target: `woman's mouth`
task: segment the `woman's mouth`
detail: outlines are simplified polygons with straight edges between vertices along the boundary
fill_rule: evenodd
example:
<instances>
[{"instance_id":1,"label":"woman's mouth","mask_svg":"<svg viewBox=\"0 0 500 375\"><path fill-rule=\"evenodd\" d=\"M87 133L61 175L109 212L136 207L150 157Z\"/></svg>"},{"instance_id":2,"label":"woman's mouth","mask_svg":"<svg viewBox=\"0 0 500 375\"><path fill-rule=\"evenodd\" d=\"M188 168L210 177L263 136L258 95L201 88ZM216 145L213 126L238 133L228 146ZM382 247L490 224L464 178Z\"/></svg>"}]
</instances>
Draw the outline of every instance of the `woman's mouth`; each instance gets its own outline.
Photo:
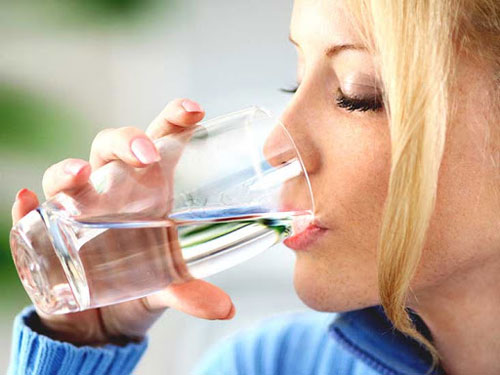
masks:
<instances>
[{"instance_id":1,"label":"woman's mouth","mask_svg":"<svg viewBox=\"0 0 500 375\"><path fill-rule=\"evenodd\" d=\"M294 250L307 250L311 248L314 243L326 233L328 229L322 226L319 221L306 216L307 217L298 217L294 218L292 225L294 235L288 238L284 241L284 245Z\"/></svg>"}]
</instances>

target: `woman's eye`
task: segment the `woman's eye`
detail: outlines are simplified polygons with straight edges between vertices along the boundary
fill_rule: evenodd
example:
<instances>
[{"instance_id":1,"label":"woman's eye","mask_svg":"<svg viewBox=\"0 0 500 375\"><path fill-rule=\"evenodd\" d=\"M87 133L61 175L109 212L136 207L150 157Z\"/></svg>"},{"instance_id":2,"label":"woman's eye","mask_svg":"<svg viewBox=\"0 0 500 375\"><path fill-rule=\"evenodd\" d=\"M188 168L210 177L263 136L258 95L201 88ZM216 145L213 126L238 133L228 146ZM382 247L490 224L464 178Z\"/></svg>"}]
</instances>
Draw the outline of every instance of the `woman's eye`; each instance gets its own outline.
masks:
<instances>
[{"instance_id":1,"label":"woman's eye","mask_svg":"<svg viewBox=\"0 0 500 375\"><path fill-rule=\"evenodd\" d=\"M341 108L351 112L356 111L364 112L371 111L375 112L379 111L383 109L383 101L381 95L376 95L364 97L352 97L345 95L339 87L336 96L336 102L337 106ZM291 87L285 88L280 88L281 92L292 94L296 93L299 87L299 84L295 84Z\"/></svg>"},{"instance_id":2,"label":"woman's eye","mask_svg":"<svg viewBox=\"0 0 500 375\"><path fill-rule=\"evenodd\" d=\"M351 112L356 111L364 112L371 111L375 112L379 111L383 109L383 101L380 95L376 95L368 97L350 97L344 94L339 87L337 92L336 99L337 106Z\"/></svg>"},{"instance_id":3,"label":"woman's eye","mask_svg":"<svg viewBox=\"0 0 500 375\"><path fill-rule=\"evenodd\" d=\"M295 84L290 87L286 88L280 88L280 91L286 93L292 94L296 93L299 87L299 85L297 84Z\"/></svg>"}]
</instances>

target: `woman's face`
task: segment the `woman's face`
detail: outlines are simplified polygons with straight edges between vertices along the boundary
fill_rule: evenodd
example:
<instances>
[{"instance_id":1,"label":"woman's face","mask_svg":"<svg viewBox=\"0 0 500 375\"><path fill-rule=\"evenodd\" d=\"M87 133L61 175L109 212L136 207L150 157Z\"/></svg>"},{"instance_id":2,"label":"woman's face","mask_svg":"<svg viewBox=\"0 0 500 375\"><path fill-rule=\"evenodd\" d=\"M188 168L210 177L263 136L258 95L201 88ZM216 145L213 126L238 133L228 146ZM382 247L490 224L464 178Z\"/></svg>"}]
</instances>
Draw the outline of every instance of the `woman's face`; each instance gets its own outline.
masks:
<instances>
[{"instance_id":1,"label":"woman's face","mask_svg":"<svg viewBox=\"0 0 500 375\"><path fill-rule=\"evenodd\" d=\"M379 303L377 283L376 250L390 170L390 135L386 111L381 104L382 83L378 80L375 59L362 45L342 0L319 1L315 0L295 0L291 23L290 36L298 51L297 79L299 86L283 116L283 120L296 142L309 174L316 205L316 217L326 230L304 249L296 250L295 287L301 299L312 308L324 311L338 311L356 309ZM498 202L490 185L497 173L485 155L486 116L491 109L487 104L490 97L484 87L488 79L486 70L464 64L459 67L459 82L453 93L457 98L457 113L450 122L444 158L440 173L436 211L431 223L422 261L412 289L417 294L429 290L436 290L467 270L476 268L493 257L495 244L499 243Z\"/></svg>"}]
</instances>

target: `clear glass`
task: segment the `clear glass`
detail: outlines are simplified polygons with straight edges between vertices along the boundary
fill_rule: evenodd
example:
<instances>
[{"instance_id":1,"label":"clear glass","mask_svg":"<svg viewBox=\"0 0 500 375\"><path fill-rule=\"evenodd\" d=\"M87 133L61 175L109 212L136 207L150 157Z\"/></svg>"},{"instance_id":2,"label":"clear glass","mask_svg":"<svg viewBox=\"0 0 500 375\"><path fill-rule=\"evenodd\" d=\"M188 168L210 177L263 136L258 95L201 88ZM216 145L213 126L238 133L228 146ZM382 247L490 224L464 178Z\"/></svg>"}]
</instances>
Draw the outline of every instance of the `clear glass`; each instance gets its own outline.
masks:
<instances>
[{"instance_id":1,"label":"clear glass","mask_svg":"<svg viewBox=\"0 0 500 375\"><path fill-rule=\"evenodd\" d=\"M11 249L17 269L24 286L35 305L46 313L57 314L84 310L134 299L159 291L175 281L206 277L245 261L293 234L292 219L311 217L314 207L309 181L299 154L285 127L262 108L253 107L204 122L192 128L154 140L162 160L145 168L135 168L120 161L114 161L94 171L89 187L72 196L61 193L41 205L18 222L11 232Z\"/></svg>"}]
</instances>

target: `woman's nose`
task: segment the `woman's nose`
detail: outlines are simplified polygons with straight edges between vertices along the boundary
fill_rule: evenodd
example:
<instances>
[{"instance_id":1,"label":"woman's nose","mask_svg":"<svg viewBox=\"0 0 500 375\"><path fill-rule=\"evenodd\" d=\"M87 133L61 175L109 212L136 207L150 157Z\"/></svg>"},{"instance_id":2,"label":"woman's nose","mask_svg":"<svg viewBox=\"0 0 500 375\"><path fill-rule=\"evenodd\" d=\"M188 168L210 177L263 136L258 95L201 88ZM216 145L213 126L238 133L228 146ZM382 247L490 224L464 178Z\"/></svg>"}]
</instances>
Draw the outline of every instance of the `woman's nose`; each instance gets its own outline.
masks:
<instances>
[{"instance_id":1,"label":"woman's nose","mask_svg":"<svg viewBox=\"0 0 500 375\"><path fill-rule=\"evenodd\" d=\"M266 140L263 151L266 159L271 166L276 167L282 164L284 164L296 157L296 153L293 141L285 128L280 124L276 124Z\"/></svg>"},{"instance_id":2,"label":"woman's nose","mask_svg":"<svg viewBox=\"0 0 500 375\"><path fill-rule=\"evenodd\" d=\"M300 111L300 107L292 102L283 114L281 118L281 124L275 126L273 130L267 138L264 148L264 155L268 161L273 167L287 162L296 157L297 151L308 174L312 174L319 168L320 162L320 157L318 148L314 146L313 136L310 132L314 128Z\"/></svg>"},{"instance_id":3,"label":"woman's nose","mask_svg":"<svg viewBox=\"0 0 500 375\"><path fill-rule=\"evenodd\" d=\"M318 153L315 147L310 143L310 139L304 131L300 129L300 122L291 121L292 119L290 113L286 112L281 121L286 120L293 126L289 127L283 123L275 125L273 129L266 140L263 151L266 159L271 166L277 167L299 157L302 161L306 174L306 178L288 180L283 184L280 194L280 209L287 211L314 210L314 203L312 187L307 177L314 173L319 163Z\"/></svg>"}]
</instances>

